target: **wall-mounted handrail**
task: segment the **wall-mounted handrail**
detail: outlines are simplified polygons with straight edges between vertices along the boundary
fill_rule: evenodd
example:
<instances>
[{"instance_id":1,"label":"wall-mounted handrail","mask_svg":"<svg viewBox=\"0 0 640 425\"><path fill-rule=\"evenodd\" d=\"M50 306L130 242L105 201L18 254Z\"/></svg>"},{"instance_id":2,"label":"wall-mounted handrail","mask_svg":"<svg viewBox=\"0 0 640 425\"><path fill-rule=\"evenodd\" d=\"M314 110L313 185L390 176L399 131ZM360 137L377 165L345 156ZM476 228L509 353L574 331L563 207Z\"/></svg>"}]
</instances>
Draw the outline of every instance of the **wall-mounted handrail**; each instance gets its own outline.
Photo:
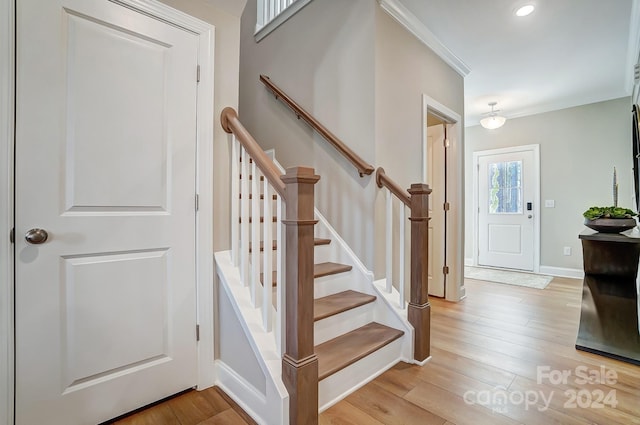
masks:
<instances>
[{"instance_id":1,"label":"wall-mounted handrail","mask_svg":"<svg viewBox=\"0 0 640 425\"><path fill-rule=\"evenodd\" d=\"M375 169L373 165L369 164L365 161L337 137L292 99L281 89L272 82L268 76L260 75L260 81L268 87L274 94L276 98L280 100L292 109L299 119L303 119L307 123L322 136L347 159L356 167L361 177L372 174Z\"/></svg>"},{"instance_id":2,"label":"wall-mounted handrail","mask_svg":"<svg viewBox=\"0 0 640 425\"><path fill-rule=\"evenodd\" d=\"M408 207L411 207L411 200L410 196L406 190L401 187L387 175L382 167L378 167L376 174L376 182L379 188L385 187L399 199Z\"/></svg>"},{"instance_id":3,"label":"wall-mounted handrail","mask_svg":"<svg viewBox=\"0 0 640 425\"><path fill-rule=\"evenodd\" d=\"M241 123L238 118L237 112L231 107L225 107L221 114L221 124L224 130L230 134L234 134L239 142L244 148L255 162L257 166L281 197L286 200L287 199L285 185L281 179L282 174L276 165L266 154L256 141Z\"/></svg>"}]
</instances>

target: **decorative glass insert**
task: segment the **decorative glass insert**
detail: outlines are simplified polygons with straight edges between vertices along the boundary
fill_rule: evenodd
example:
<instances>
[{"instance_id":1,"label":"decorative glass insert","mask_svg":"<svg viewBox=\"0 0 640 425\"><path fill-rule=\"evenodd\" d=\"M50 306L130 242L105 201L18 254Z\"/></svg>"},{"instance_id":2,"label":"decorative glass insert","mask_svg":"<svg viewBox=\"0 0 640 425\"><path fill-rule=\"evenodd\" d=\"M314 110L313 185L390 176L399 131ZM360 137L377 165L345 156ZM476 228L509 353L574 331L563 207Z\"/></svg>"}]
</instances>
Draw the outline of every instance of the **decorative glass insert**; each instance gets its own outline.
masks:
<instances>
[{"instance_id":1,"label":"decorative glass insert","mask_svg":"<svg viewBox=\"0 0 640 425\"><path fill-rule=\"evenodd\" d=\"M522 214L523 210L522 191L522 161L507 161L509 162L490 163L488 167L489 179L489 214Z\"/></svg>"}]
</instances>

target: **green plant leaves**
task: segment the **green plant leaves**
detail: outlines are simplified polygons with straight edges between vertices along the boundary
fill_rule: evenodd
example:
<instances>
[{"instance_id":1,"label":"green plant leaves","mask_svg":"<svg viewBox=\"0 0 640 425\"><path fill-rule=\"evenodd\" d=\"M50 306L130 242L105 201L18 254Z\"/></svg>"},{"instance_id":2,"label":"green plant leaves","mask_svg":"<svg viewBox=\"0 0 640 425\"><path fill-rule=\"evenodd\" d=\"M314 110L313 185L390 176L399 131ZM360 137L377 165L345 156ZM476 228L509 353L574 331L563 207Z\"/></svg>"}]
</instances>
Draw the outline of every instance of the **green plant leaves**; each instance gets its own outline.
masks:
<instances>
[{"instance_id":1,"label":"green plant leaves","mask_svg":"<svg viewBox=\"0 0 640 425\"><path fill-rule=\"evenodd\" d=\"M610 218L615 219L632 218L638 214L629 209L625 208L610 206L612 207L592 207L583 213L584 217L590 220L601 218Z\"/></svg>"}]
</instances>

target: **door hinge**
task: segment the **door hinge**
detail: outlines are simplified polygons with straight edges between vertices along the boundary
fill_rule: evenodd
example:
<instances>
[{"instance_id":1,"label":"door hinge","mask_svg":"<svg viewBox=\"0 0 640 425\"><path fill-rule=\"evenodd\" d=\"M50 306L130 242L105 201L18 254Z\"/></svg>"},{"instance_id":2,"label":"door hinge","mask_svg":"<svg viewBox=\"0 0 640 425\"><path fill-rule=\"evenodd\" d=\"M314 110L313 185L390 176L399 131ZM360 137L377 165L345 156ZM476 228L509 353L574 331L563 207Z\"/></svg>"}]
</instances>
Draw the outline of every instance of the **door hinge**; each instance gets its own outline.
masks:
<instances>
[{"instance_id":1,"label":"door hinge","mask_svg":"<svg viewBox=\"0 0 640 425\"><path fill-rule=\"evenodd\" d=\"M10 243L15 243L15 228L12 228L10 232Z\"/></svg>"},{"instance_id":2,"label":"door hinge","mask_svg":"<svg viewBox=\"0 0 640 425\"><path fill-rule=\"evenodd\" d=\"M449 273L449 267L447 266L443 266L443 273L444 275L448 275Z\"/></svg>"},{"instance_id":3,"label":"door hinge","mask_svg":"<svg viewBox=\"0 0 640 425\"><path fill-rule=\"evenodd\" d=\"M197 193L195 196L195 210L198 211L199 211L199 196Z\"/></svg>"},{"instance_id":4,"label":"door hinge","mask_svg":"<svg viewBox=\"0 0 640 425\"><path fill-rule=\"evenodd\" d=\"M201 77L201 69L200 65L197 65L196 78L196 82L198 82L199 84Z\"/></svg>"},{"instance_id":5,"label":"door hinge","mask_svg":"<svg viewBox=\"0 0 640 425\"><path fill-rule=\"evenodd\" d=\"M443 144L445 148L449 148L450 144L449 140L450 139L446 138L443 140Z\"/></svg>"},{"instance_id":6,"label":"door hinge","mask_svg":"<svg viewBox=\"0 0 640 425\"><path fill-rule=\"evenodd\" d=\"M444 211L449 211L450 209L450 204L449 202L445 202L443 206Z\"/></svg>"},{"instance_id":7,"label":"door hinge","mask_svg":"<svg viewBox=\"0 0 640 425\"><path fill-rule=\"evenodd\" d=\"M198 323L196 326L196 340L197 342L200 341L200 326Z\"/></svg>"}]
</instances>

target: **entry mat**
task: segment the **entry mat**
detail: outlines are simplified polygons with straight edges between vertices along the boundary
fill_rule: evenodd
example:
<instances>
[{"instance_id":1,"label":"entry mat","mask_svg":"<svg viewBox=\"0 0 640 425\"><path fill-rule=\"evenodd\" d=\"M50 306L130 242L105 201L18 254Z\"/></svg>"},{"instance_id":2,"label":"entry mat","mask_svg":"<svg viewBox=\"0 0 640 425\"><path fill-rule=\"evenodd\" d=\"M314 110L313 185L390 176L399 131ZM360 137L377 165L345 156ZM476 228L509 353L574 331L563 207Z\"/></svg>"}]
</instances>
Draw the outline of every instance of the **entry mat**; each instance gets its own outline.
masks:
<instances>
[{"instance_id":1,"label":"entry mat","mask_svg":"<svg viewBox=\"0 0 640 425\"><path fill-rule=\"evenodd\" d=\"M534 288L539 289L544 289L551 281L554 277L550 276L521 272L511 271L465 266L464 271L464 275L466 278L514 285Z\"/></svg>"}]
</instances>

